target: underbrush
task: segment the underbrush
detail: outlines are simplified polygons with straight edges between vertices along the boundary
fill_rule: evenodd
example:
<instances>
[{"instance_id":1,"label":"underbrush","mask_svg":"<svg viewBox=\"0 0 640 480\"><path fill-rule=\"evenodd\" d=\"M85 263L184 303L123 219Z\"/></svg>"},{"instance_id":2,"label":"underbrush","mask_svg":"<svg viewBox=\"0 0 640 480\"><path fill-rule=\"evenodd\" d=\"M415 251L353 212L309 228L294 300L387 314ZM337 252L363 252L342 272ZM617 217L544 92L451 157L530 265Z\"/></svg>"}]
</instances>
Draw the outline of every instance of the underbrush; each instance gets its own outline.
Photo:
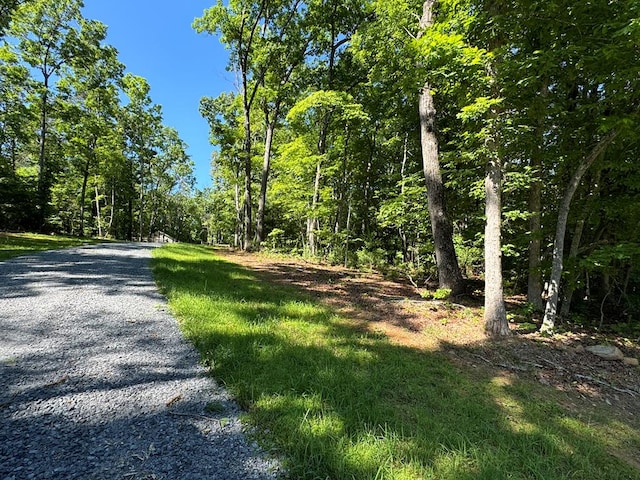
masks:
<instances>
[{"instance_id":1,"label":"underbrush","mask_svg":"<svg viewBox=\"0 0 640 480\"><path fill-rule=\"evenodd\" d=\"M451 363L443 352L427 352L390 343L383 335L369 332L293 288L271 284L244 268L217 258L211 248L173 244L154 251L153 265L156 278L188 338L194 343L213 376L230 390L247 413L246 417L265 447L275 449L284 459L291 479L493 479L640 479L640 472L609 453L631 443L634 450L640 449L636 434L610 418L581 417L559 405L559 392L480 369L464 369Z\"/></svg>"}]
</instances>

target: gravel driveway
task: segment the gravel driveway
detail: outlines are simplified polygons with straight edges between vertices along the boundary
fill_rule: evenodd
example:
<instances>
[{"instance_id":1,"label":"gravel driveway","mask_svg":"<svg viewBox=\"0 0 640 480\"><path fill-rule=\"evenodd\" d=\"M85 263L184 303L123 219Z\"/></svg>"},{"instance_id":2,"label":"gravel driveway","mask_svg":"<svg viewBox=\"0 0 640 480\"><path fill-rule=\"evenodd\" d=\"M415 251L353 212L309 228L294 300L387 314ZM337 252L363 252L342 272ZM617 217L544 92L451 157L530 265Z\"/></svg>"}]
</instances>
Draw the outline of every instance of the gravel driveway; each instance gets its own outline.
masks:
<instances>
[{"instance_id":1,"label":"gravel driveway","mask_svg":"<svg viewBox=\"0 0 640 480\"><path fill-rule=\"evenodd\" d=\"M0 480L47 479L185 479L275 479L278 464L265 458L244 436L238 418L239 410L228 395L206 376L193 347L184 340L161 295L156 290L149 266L151 245L131 244L110 244L47 252L0 263Z\"/></svg>"}]
</instances>

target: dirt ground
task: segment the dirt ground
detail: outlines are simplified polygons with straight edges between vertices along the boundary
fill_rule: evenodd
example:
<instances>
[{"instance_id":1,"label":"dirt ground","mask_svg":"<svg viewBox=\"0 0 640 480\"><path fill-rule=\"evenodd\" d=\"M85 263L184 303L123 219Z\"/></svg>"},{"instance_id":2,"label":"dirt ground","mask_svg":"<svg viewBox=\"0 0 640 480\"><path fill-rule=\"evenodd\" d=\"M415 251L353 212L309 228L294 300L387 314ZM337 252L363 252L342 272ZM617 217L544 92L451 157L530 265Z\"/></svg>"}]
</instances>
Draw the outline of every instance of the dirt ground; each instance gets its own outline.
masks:
<instances>
[{"instance_id":1,"label":"dirt ground","mask_svg":"<svg viewBox=\"0 0 640 480\"><path fill-rule=\"evenodd\" d=\"M585 346L602 344L615 345L628 357L640 359L640 340L601 335L591 332L561 334L546 339L533 330L530 323L525 330L520 323L511 323L513 334L510 338L497 341L488 339L483 332L482 309L482 298L476 295L469 295L447 302L423 299L409 281L403 283L386 280L379 274L362 272L339 267L262 255L228 251L219 252L224 258L254 270L260 276L276 283L294 285L334 308L364 328L387 335L392 342L419 349L443 352L458 364L466 368L477 368L495 375L529 379L564 393L568 407L577 410L594 407L609 409L618 418L640 427L640 367L627 365L619 361L604 360L584 350ZM516 312L524 303L524 298L507 298L507 311Z\"/></svg>"}]
</instances>

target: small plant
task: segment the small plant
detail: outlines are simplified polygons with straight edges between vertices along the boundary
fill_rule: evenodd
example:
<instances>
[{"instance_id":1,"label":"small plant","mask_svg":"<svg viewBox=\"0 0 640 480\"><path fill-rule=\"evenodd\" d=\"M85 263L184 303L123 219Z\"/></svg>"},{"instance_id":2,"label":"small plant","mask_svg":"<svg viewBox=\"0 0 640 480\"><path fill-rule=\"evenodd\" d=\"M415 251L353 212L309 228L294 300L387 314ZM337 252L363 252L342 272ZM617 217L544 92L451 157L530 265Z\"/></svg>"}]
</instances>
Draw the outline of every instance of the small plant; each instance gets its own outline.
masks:
<instances>
[{"instance_id":1,"label":"small plant","mask_svg":"<svg viewBox=\"0 0 640 480\"><path fill-rule=\"evenodd\" d=\"M285 231L278 228L274 228L267 236L266 245L273 250L275 250L281 247L283 243Z\"/></svg>"},{"instance_id":2,"label":"small plant","mask_svg":"<svg viewBox=\"0 0 640 480\"><path fill-rule=\"evenodd\" d=\"M529 318L529 319L532 318L536 310L535 306L530 302L526 302L521 306L517 309L516 314L519 315Z\"/></svg>"},{"instance_id":3,"label":"small plant","mask_svg":"<svg viewBox=\"0 0 640 480\"><path fill-rule=\"evenodd\" d=\"M450 297L453 290L449 289L437 289L433 294L433 299L438 300L444 300Z\"/></svg>"},{"instance_id":4,"label":"small plant","mask_svg":"<svg viewBox=\"0 0 640 480\"><path fill-rule=\"evenodd\" d=\"M420 295L423 299L430 300L434 298L434 292L430 290L427 289L419 291Z\"/></svg>"}]
</instances>

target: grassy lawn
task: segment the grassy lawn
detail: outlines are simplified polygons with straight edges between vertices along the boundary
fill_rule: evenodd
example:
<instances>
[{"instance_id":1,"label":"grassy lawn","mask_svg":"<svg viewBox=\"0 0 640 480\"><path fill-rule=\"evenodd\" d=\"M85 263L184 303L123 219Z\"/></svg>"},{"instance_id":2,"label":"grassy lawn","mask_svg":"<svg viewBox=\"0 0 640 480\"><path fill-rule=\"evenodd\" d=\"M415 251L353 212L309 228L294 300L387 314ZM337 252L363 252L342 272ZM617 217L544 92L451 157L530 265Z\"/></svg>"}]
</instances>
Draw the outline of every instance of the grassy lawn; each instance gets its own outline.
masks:
<instances>
[{"instance_id":1,"label":"grassy lawn","mask_svg":"<svg viewBox=\"0 0 640 480\"><path fill-rule=\"evenodd\" d=\"M0 261L19 256L41 251L57 249L89 244L101 243L105 241L92 239L49 235L29 233L0 233Z\"/></svg>"},{"instance_id":2,"label":"grassy lawn","mask_svg":"<svg viewBox=\"0 0 640 480\"><path fill-rule=\"evenodd\" d=\"M640 479L640 472L619 459L629 445L640 448L637 431L612 419L581 416L561 408L553 391L539 385L458 368L441 352L426 352L391 344L385 337L360 330L354 324L292 288L266 284L248 270L217 258L210 248L173 244L154 251L154 272L187 337L197 346L215 378L235 395L264 444L275 448L286 460L286 466L293 479L423 479L454 480L541 479Z\"/></svg>"}]
</instances>

